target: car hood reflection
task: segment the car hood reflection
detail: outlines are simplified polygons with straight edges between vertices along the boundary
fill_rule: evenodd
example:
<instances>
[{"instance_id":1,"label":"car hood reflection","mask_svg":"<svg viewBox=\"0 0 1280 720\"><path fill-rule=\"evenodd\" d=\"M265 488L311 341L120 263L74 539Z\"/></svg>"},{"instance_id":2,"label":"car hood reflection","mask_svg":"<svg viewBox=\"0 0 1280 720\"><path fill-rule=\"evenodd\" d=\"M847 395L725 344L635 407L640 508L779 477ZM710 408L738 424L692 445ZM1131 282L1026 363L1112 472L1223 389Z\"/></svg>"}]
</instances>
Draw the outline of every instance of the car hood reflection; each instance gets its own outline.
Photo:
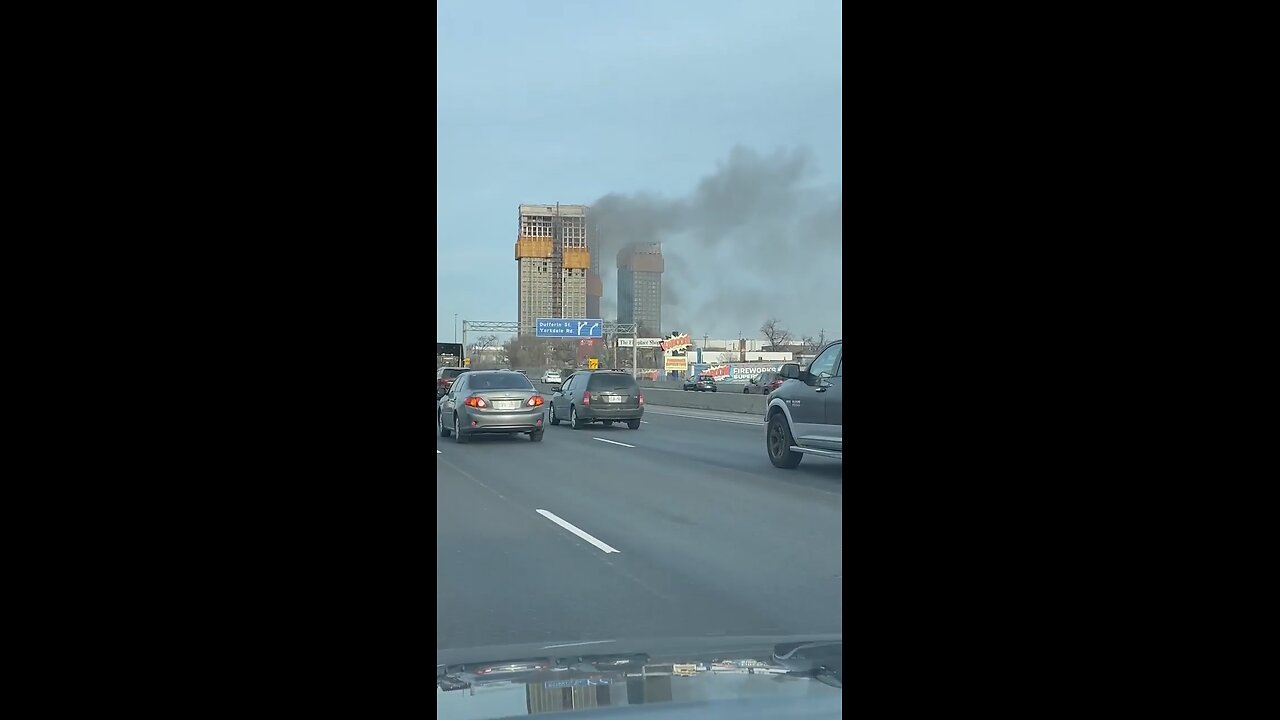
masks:
<instances>
[{"instance_id":1,"label":"car hood reflection","mask_svg":"<svg viewBox=\"0 0 1280 720\"><path fill-rule=\"evenodd\" d=\"M510 646L503 648L439 651L437 655L437 713L439 717L493 718L651 703L741 701L779 702L778 711L783 713L788 703L826 703L838 710L842 683L842 642L838 636L807 636L803 637L699 638L653 641L606 641L608 652L583 652L600 646Z\"/></svg>"}]
</instances>

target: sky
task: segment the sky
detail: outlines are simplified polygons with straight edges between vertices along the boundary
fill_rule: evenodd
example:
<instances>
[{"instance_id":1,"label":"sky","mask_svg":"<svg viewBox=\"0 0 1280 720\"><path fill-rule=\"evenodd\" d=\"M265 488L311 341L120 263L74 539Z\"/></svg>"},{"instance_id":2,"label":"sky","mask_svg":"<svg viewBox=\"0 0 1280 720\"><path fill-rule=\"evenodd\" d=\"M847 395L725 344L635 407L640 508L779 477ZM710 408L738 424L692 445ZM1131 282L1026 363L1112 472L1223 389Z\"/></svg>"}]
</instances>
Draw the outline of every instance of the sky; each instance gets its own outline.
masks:
<instances>
[{"instance_id":1,"label":"sky","mask_svg":"<svg viewBox=\"0 0 1280 720\"><path fill-rule=\"evenodd\" d=\"M616 315L616 252L623 241L663 242L663 328L714 338L763 337L759 327L772 316L795 335L842 337L841 9L838 0L700 0L691 3L660 0L437 0L437 341L461 340L461 320L517 320L517 266L513 253L520 204L584 204L613 230L600 257L604 288L602 314L611 321Z\"/></svg>"}]
</instances>

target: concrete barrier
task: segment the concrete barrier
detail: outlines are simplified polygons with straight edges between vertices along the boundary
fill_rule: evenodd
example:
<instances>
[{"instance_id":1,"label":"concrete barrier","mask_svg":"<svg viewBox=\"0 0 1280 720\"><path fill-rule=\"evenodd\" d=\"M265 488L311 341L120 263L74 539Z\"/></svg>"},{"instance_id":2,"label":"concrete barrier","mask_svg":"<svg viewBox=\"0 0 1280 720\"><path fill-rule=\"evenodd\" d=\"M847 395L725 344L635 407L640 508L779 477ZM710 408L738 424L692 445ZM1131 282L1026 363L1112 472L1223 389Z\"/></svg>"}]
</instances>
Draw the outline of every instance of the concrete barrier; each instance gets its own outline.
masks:
<instances>
[{"instance_id":1,"label":"concrete barrier","mask_svg":"<svg viewBox=\"0 0 1280 720\"><path fill-rule=\"evenodd\" d=\"M742 394L740 388L737 393L723 391L713 392L682 391L682 383L674 383L654 381L639 381L647 405L751 414L763 417L767 406L766 396ZM535 380L535 386L549 396L554 391L553 387L539 383Z\"/></svg>"},{"instance_id":2,"label":"concrete barrier","mask_svg":"<svg viewBox=\"0 0 1280 720\"><path fill-rule=\"evenodd\" d=\"M766 396L742 394L740 390L736 393L720 391L714 393L710 392L683 391L677 389L658 388L642 388L646 404L695 409L752 414L763 418L767 404Z\"/></svg>"}]
</instances>

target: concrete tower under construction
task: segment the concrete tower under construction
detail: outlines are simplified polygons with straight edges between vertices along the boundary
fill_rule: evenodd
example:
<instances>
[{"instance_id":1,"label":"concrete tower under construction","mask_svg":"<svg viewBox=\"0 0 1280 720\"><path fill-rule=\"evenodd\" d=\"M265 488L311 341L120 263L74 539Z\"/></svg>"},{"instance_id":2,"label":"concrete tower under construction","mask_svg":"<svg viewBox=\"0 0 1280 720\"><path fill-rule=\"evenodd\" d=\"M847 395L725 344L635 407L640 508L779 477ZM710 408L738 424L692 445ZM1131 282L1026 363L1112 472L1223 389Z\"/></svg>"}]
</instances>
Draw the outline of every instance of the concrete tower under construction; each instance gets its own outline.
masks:
<instances>
[{"instance_id":1,"label":"concrete tower under construction","mask_svg":"<svg viewBox=\"0 0 1280 720\"><path fill-rule=\"evenodd\" d=\"M630 244L619 252L617 258L617 291L618 323L639 323L641 335L660 336L662 332L661 320L662 286L661 277L664 270L664 262L659 243Z\"/></svg>"},{"instance_id":2,"label":"concrete tower under construction","mask_svg":"<svg viewBox=\"0 0 1280 720\"><path fill-rule=\"evenodd\" d=\"M518 267L518 318L521 334L533 334L536 318L555 317L582 318L600 316L588 314L588 273L592 265L587 240L587 205L529 205L521 204L519 208L519 231L514 252Z\"/></svg>"}]
</instances>

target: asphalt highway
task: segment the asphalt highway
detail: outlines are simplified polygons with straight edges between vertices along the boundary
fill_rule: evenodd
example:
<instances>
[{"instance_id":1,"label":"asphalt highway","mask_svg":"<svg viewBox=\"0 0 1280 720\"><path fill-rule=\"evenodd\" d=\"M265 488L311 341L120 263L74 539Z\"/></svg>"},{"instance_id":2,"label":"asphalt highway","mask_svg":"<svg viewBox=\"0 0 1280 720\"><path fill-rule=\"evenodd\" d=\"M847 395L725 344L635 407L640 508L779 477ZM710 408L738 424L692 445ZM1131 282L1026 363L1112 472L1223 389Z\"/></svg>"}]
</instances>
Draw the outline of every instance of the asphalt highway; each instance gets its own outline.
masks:
<instances>
[{"instance_id":1,"label":"asphalt highway","mask_svg":"<svg viewBox=\"0 0 1280 720\"><path fill-rule=\"evenodd\" d=\"M525 435L476 436L465 446L437 436L437 649L538 642L557 644L632 638L732 635L780 635L842 632L842 463L810 456L792 471L773 468L765 454L763 421L740 414L647 406L641 429L593 424L581 430L548 426L542 443L534 443Z\"/></svg>"}]
</instances>

